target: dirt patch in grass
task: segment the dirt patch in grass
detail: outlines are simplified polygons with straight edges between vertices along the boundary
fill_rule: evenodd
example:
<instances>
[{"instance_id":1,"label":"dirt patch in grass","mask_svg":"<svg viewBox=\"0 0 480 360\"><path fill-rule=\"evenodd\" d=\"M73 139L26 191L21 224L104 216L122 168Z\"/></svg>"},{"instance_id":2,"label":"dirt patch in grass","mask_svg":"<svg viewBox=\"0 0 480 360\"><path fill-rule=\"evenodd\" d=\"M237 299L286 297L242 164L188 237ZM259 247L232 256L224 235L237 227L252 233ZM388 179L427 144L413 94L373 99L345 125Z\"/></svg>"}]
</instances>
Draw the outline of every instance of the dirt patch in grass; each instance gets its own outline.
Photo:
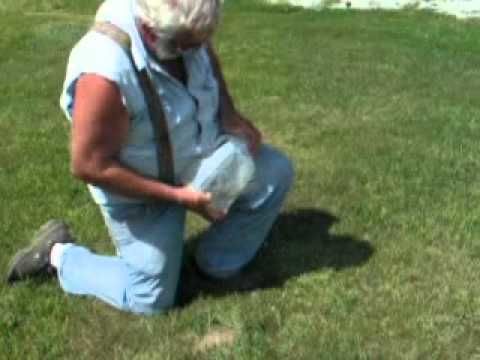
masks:
<instances>
[{"instance_id":1,"label":"dirt patch in grass","mask_svg":"<svg viewBox=\"0 0 480 360\"><path fill-rule=\"evenodd\" d=\"M203 353L208 351L214 348L224 346L231 346L235 341L238 335L236 331L229 328L222 327L220 328L215 328L209 331L206 335L202 337L197 340L194 346L194 352L199 353Z\"/></svg>"}]
</instances>

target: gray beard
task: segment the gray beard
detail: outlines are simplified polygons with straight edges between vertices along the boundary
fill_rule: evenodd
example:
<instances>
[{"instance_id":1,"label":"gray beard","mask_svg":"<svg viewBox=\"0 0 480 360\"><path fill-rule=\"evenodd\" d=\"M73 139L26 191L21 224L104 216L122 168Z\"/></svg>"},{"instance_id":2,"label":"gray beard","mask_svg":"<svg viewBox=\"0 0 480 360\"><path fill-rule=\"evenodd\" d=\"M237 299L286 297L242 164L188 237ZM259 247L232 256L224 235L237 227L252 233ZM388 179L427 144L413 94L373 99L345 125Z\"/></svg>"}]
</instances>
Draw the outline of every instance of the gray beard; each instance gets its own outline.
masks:
<instances>
[{"instance_id":1,"label":"gray beard","mask_svg":"<svg viewBox=\"0 0 480 360\"><path fill-rule=\"evenodd\" d=\"M162 44L159 44L153 48L152 51L158 59L159 60L172 60L178 58L182 55L182 52L178 50L167 49L167 47Z\"/></svg>"}]
</instances>

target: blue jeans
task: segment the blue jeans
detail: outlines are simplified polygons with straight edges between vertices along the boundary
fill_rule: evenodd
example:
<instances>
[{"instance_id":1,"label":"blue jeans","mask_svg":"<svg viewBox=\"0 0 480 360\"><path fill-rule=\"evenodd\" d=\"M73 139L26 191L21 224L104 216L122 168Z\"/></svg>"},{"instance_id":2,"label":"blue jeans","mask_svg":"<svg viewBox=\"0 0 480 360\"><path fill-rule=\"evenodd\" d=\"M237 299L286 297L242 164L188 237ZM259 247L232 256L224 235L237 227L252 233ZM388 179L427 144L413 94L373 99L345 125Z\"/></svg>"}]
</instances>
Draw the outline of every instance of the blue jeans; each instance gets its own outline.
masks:
<instances>
[{"instance_id":1,"label":"blue jeans","mask_svg":"<svg viewBox=\"0 0 480 360\"><path fill-rule=\"evenodd\" d=\"M181 268L186 209L174 204L126 204L100 207L113 242L117 251L117 256L104 256L98 255L79 245L73 245L64 252L58 271L58 275L61 286L67 293L94 296L119 309L147 315L169 309L174 303ZM290 161L280 152L268 146L263 145L256 159L256 171L253 186L233 204L226 218L219 222L213 223L199 242L195 252L195 259L201 270L213 277L224 278L235 274L253 258L262 244L279 212L284 199L293 181L293 171Z\"/></svg>"}]
</instances>

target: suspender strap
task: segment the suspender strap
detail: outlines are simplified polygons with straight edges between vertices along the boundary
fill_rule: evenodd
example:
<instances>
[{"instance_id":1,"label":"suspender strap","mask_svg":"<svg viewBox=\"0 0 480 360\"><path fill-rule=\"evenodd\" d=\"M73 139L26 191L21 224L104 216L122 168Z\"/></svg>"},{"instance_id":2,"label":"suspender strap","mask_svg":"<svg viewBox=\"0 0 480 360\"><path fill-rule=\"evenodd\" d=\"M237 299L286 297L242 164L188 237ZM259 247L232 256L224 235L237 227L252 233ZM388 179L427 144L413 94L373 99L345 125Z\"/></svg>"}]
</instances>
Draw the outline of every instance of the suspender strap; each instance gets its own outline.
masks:
<instances>
[{"instance_id":1,"label":"suspender strap","mask_svg":"<svg viewBox=\"0 0 480 360\"><path fill-rule=\"evenodd\" d=\"M158 167L159 173L158 177L167 183L174 184L174 169L173 156L167 122L162 104L154 85L147 72L146 68L139 71L132 56L130 36L120 28L108 22L98 22L93 25L92 30L107 36L114 41L124 50L128 57L135 72L146 102L156 142Z\"/></svg>"}]
</instances>

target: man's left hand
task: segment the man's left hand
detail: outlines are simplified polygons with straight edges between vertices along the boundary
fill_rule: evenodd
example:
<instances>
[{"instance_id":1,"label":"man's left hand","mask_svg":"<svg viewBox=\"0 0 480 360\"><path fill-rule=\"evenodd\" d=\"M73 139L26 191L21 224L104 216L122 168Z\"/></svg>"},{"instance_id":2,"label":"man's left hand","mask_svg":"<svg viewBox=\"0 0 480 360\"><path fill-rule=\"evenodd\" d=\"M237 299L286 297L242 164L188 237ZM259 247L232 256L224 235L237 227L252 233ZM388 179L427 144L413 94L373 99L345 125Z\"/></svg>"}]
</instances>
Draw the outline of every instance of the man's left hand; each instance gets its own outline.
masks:
<instances>
[{"instance_id":1,"label":"man's left hand","mask_svg":"<svg viewBox=\"0 0 480 360\"><path fill-rule=\"evenodd\" d=\"M236 111L233 111L230 115L224 118L222 122L223 130L228 134L234 135L246 140L250 152L254 157L258 152L262 143L262 133L253 125L251 121L244 117L243 115Z\"/></svg>"}]
</instances>

